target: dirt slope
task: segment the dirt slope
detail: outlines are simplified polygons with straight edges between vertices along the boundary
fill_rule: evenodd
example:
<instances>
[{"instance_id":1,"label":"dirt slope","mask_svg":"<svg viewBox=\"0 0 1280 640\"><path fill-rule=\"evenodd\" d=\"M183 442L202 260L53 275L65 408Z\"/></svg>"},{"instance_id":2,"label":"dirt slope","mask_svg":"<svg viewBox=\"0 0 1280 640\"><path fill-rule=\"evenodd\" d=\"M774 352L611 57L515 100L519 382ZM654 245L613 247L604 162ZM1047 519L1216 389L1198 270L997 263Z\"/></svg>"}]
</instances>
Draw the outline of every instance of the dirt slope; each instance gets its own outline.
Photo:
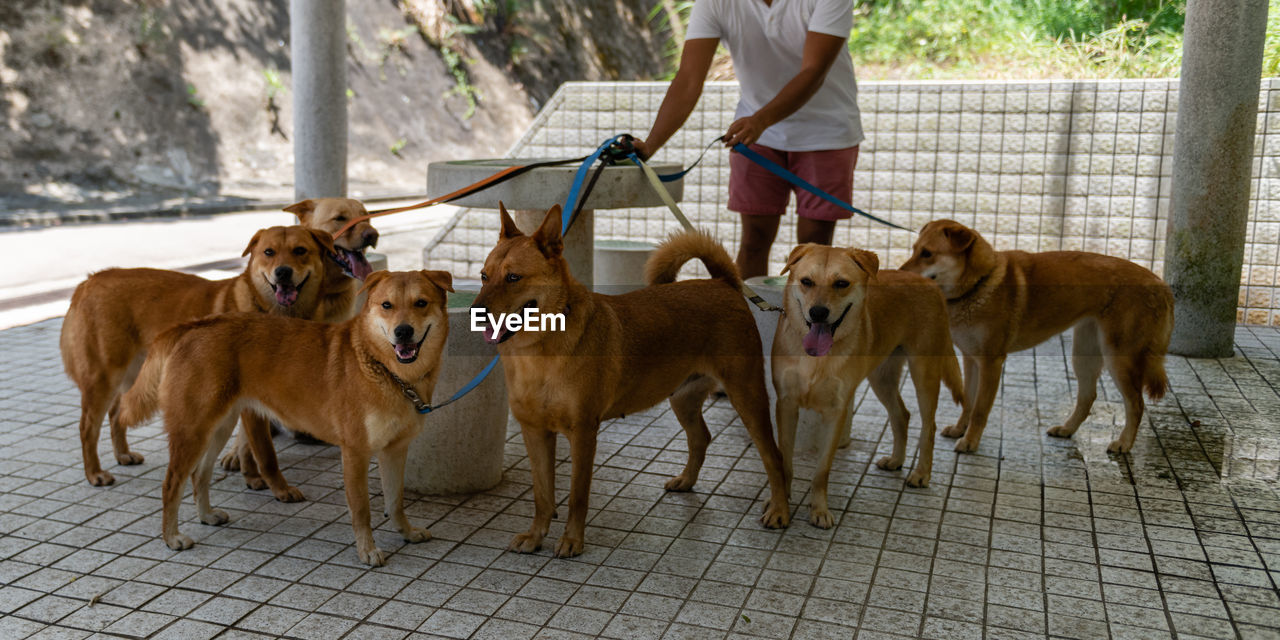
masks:
<instances>
[{"instance_id":1,"label":"dirt slope","mask_svg":"<svg viewBox=\"0 0 1280 640\"><path fill-rule=\"evenodd\" d=\"M5 0L0 3L0 161L0 208L84 201L107 201L138 193L191 196L280 194L289 192L292 180L291 113L288 0ZM504 13L482 16L477 26L434 45L405 16L405 6L390 0L348 0L347 61L350 126L349 173L353 191L368 193L421 190L430 160L502 154L559 84L568 79L650 79L662 74L661 45L667 35L654 33L644 19L653 0L507 0ZM459 69L479 99L473 113L454 73ZM446 61L445 48L456 56L453 70ZM457 0L417 0L419 5Z\"/></svg>"}]
</instances>

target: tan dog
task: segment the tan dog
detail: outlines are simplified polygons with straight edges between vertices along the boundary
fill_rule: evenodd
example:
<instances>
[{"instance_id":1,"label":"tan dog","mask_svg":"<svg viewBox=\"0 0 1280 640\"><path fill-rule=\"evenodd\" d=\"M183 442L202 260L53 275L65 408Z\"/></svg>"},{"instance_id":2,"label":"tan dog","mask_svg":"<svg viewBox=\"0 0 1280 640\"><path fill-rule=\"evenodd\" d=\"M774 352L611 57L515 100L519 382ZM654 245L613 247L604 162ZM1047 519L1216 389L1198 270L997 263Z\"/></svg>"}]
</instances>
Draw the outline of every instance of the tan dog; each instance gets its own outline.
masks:
<instances>
[{"instance_id":1,"label":"tan dog","mask_svg":"<svg viewBox=\"0 0 1280 640\"><path fill-rule=\"evenodd\" d=\"M539 550L555 511L555 435L564 434L570 442L572 469L568 521L554 553L560 558L581 554L598 430L602 421L641 411L667 398L688 437L689 458L682 473L665 484L668 491L688 491L695 485L711 437L700 410L715 381L721 382L734 408L738 411L762 459L772 492L761 521L769 528L786 526L789 515L781 458L771 433L760 343L753 319L739 290L740 278L725 250L706 233L678 233L660 247L646 266L648 287L619 296L596 295L574 279L562 255L561 208L555 206L532 236L523 235L503 208L500 240L487 258L481 275L484 284L473 306L490 314L519 313L528 308L565 315L563 332L510 331L509 327L486 330L485 340L497 344L503 363L511 412L520 422L532 469L535 513L530 530L514 537L509 548L523 553ZM714 278L674 283L681 264L700 258Z\"/></svg>"},{"instance_id":2,"label":"tan dog","mask_svg":"<svg viewBox=\"0 0 1280 640\"><path fill-rule=\"evenodd\" d=\"M235 311L269 313L309 317L316 312L327 254L334 250L329 234L294 226L258 230L242 254L251 257L244 272L233 278L213 282L190 274L154 269L110 269L93 274L76 288L61 330L60 345L65 371L81 390L80 434L86 479L95 486L113 484L113 475L102 469L97 450L102 419L109 414L111 438L117 462L126 465L140 464L144 457L129 450L124 427L117 420L117 397L132 385L152 340L169 327L211 314ZM277 497L291 498L286 486L278 488Z\"/></svg>"},{"instance_id":3,"label":"tan dog","mask_svg":"<svg viewBox=\"0 0 1280 640\"><path fill-rule=\"evenodd\" d=\"M939 383L944 381L958 403L962 397L962 381L949 332L944 299L926 278L898 271L879 271L876 253L806 243L793 250L782 273L790 273L784 295L784 308L772 348L772 373L777 395L776 407L779 441L789 484L793 471L792 460L799 410L802 406L819 412L832 437L822 453L811 487L810 523L825 529L835 524L827 502L827 486L833 459L845 426L851 421L855 391L865 378L888 413L894 437L892 454L876 461L880 469L899 469L905 461L909 416L898 387L904 363L909 367L917 398L922 423L917 464L907 479L908 486L923 487L930 481Z\"/></svg>"},{"instance_id":4,"label":"tan dog","mask_svg":"<svg viewBox=\"0 0 1280 640\"><path fill-rule=\"evenodd\" d=\"M134 425L163 409L171 457L163 485L163 539L172 550L191 548L193 540L177 531L178 510L187 476L193 477L194 496L202 523L225 524L229 516L209 504L209 483L214 463L243 409L271 416L341 448L344 485L360 560L375 567L385 564L385 554L376 548L372 535L367 477L371 456L378 458L386 510L407 542L429 540L429 532L410 526L402 505L404 468L408 446L426 421L404 391L407 387L429 403L447 333L446 292L452 290L450 274L438 271L372 273L366 281L368 298L360 314L341 325L250 314L230 314L181 325L158 337L134 387L122 398L121 423ZM270 434L264 429L250 429L247 438L259 459L271 448Z\"/></svg>"},{"instance_id":5,"label":"tan dog","mask_svg":"<svg viewBox=\"0 0 1280 640\"><path fill-rule=\"evenodd\" d=\"M334 250L325 261L324 277L320 285L321 296L315 312L310 319L326 322L342 322L356 314L357 293L372 269L364 254L365 249L376 246L380 233L366 220L358 223L341 236L333 239ZM366 215L367 211L360 201L348 198L319 198L304 200L284 208L288 212L295 214L304 226L334 234L341 230L349 221ZM273 469L265 471L270 478L264 478L242 429L238 431L233 446L221 459L220 464L227 471L240 470L247 486L257 490L286 483ZM242 420L262 420L258 415L246 414ZM303 498L299 492L296 499Z\"/></svg>"},{"instance_id":6,"label":"tan dog","mask_svg":"<svg viewBox=\"0 0 1280 640\"><path fill-rule=\"evenodd\" d=\"M325 279L321 288L324 294L317 312L313 319L325 322L342 322L353 316L358 310L354 305L361 284L373 270L363 253L368 248L376 247L380 233L365 219L340 236L334 238L334 251L326 264ZM367 211L360 201L348 198L319 198L304 200L284 208L286 212L294 213L304 226L334 234L341 230L349 221L366 215Z\"/></svg>"},{"instance_id":7,"label":"tan dog","mask_svg":"<svg viewBox=\"0 0 1280 640\"><path fill-rule=\"evenodd\" d=\"M1154 401L1162 397L1168 385L1163 363L1173 325L1173 299L1169 287L1149 270L1126 260L1088 252L1068 251L1036 253L996 250L976 232L953 220L931 221L920 231L912 256L901 268L934 279L947 299L953 337L964 355L967 402L958 424L942 432L947 437L960 437L956 451L976 451L997 392L1004 361L1009 353L1033 347L1074 326L1072 364L1080 385L1075 409L1064 424L1048 429L1049 436L1070 437L1087 417L1097 394L1097 381L1105 363L1125 401L1126 417L1123 432L1107 447L1109 452L1122 453L1131 450L1144 412L1143 388Z\"/></svg>"}]
</instances>

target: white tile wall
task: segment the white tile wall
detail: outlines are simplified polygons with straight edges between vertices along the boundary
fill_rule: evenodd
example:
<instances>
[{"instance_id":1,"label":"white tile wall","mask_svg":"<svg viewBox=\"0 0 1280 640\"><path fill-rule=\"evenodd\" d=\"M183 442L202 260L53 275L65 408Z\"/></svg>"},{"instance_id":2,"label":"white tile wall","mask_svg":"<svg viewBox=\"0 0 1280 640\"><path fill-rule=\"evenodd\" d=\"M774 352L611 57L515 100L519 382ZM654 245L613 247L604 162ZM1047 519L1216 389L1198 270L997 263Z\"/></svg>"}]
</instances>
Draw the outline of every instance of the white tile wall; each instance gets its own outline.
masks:
<instances>
[{"instance_id":1,"label":"white tile wall","mask_svg":"<svg viewBox=\"0 0 1280 640\"><path fill-rule=\"evenodd\" d=\"M1031 250L1083 249L1125 257L1161 273L1169 198L1177 98L1177 80L1128 80L1120 81L970 82L935 83L865 82L858 86L866 136L855 173L854 205L915 229L932 219L953 218L975 226L999 248ZM568 83L560 89L508 156L515 157L553 157L583 154L619 131L645 135L665 92L665 83ZM1280 324L1280 79L1264 79L1260 95L1250 217L1239 318L1243 323ZM738 216L727 211L728 152L715 148L686 180L684 210L697 225L708 227L732 249L737 247ZM497 230L496 215L463 211L425 252L430 267L449 269L459 276L475 276ZM739 93L735 83L710 83L689 122L658 155L660 159L691 163L710 140L723 133L731 121ZM597 237L657 240L679 227L664 209L626 209L596 212ZM836 242L878 250L885 265L896 265L906 259L914 236L860 219L839 225ZM777 270L794 240L794 224L784 224L772 253Z\"/></svg>"}]
</instances>

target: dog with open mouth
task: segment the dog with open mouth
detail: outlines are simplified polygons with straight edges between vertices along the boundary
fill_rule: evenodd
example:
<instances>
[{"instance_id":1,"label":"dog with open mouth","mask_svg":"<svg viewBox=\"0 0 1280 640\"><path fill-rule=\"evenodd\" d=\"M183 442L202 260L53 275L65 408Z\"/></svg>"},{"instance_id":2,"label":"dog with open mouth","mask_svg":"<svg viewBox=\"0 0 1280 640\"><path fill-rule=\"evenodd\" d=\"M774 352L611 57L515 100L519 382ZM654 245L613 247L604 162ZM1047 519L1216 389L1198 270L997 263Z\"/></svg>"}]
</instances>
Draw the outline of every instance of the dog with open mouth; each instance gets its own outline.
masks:
<instances>
[{"instance_id":1,"label":"dog with open mouth","mask_svg":"<svg viewBox=\"0 0 1280 640\"><path fill-rule=\"evenodd\" d=\"M202 523L225 524L229 516L209 503L209 485L215 460L243 409L278 419L340 448L345 491L360 561L373 566L385 565L386 554L375 546L372 534L367 474L372 456L378 459L385 511L408 543L428 540L429 533L408 523L402 500L407 447L426 423L410 396L430 403L448 330L446 295L453 289L450 273L439 271L395 272L378 271L365 280L366 301L358 315L341 324L250 314L227 314L180 325L157 338L133 388L121 400L120 421L126 426L136 425L162 410L169 439L170 462L163 484L163 539L175 551L192 547L192 539L178 532L178 509L187 476L192 477L196 504ZM244 425L255 456L263 458L272 447L269 431L258 422Z\"/></svg>"},{"instance_id":2,"label":"dog with open mouth","mask_svg":"<svg viewBox=\"0 0 1280 640\"><path fill-rule=\"evenodd\" d=\"M60 349L65 371L81 392L80 436L86 479L95 486L112 485L114 476L102 468L97 451L103 416L110 417L110 433L116 460L123 465L141 464L143 456L129 449L124 428L117 421L117 398L132 385L153 338L174 325L212 314L239 311L311 318L316 313L327 255L335 250L329 233L299 226L280 227L259 230L242 253L250 258L244 271L236 277L215 281L180 272L155 269L109 269L93 274L75 289L60 334ZM272 487L277 499L301 499L301 495L284 487Z\"/></svg>"},{"instance_id":3,"label":"dog with open mouth","mask_svg":"<svg viewBox=\"0 0 1280 640\"><path fill-rule=\"evenodd\" d=\"M1174 322L1171 288L1150 270L1127 260L1090 252L1066 251L1031 253L1023 251L997 251L976 231L953 220L935 220L922 228L903 270L922 274L936 284L946 298L952 332L964 358L967 402L958 423L942 431L944 436L958 438L954 450L967 453L977 449L1000 384L1003 366L1008 354L1033 347L1072 328L1072 367L1079 383L1075 408L1063 424L1048 428L1049 436L1070 438L1088 416L1097 395L1097 384L1103 368L1108 368L1125 404L1125 423L1120 435L1109 443L1108 453L1127 453L1133 446L1145 409L1143 390L1153 401L1162 398L1169 384L1163 365Z\"/></svg>"},{"instance_id":4,"label":"dog with open mouth","mask_svg":"<svg viewBox=\"0 0 1280 640\"><path fill-rule=\"evenodd\" d=\"M572 465L567 523L554 551L558 558L582 553L597 436L602 421L642 411L667 398L687 437L689 457L682 473L665 483L668 491L690 491L697 480L711 436L700 411L716 380L720 382L741 418L763 462L771 491L761 519L766 528L786 527L790 518L780 455L772 435L759 334L741 291L741 280L731 258L708 233L680 232L662 244L646 264L647 287L615 297L591 292L573 277L562 255L561 207L551 208L534 234L525 236L502 207L500 239L483 264L481 289L472 306L490 315L519 314L531 308L564 316L563 331L513 330L510 325L485 330L485 340L496 345L502 360L511 412L520 423L532 470L535 515L528 531L515 536L508 547L522 554L539 550L555 512L555 440L558 433L569 439ZM704 262L712 279L674 282L681 266L693 258Z\"/></svg>"},{"instance_id":5,"label":"dog with open mouth","mask_svg":"<svg viewBox=\"0 0 1280 640\"><path fill-rule=\"evenodd\" d=\"M803 407L818 412L830 433L811 483L810 523L828 529L836 523L828 503L828 480L844 427L850 422L856 388L866 379L888 413L893 436L893 451L876 462L881 469L900 469L905 460L910 415L898 389L904 364L908 367L917 397L921 421L918 461L906 481L909 487L927 487L931 473L936 406L941 382L947 386L956 402L962 402L963 392L959 366L950 337L944 299L928 279L902 271L879 271L879 259L873 252L805 243L792 250L782 273L789 274L784 294L784 314L780 317L772 349L772 377L777 394L776 419L788 488L793 477L793 458L799 409Z\"/></svg>"},{"instance_id":6,"label":"dog with open mouth","mask_svg":"<svg viewBox=\"0 0 1280 640\"><path fill-rule=\"evenodd\" d=\"M380 235L368 220L361 220L340 236L334 238L334 251L328 255L320 287L321 295L315 312L310 319L325 322L342 322L356 314L357 292L373 270L365 255L367 249L376 247ZM285 207L284 211L293 213L304 226L335 234L351 221L367 215L367 209L358 199L334 198L307 199ZM247 487L256 490L288 486L276 468L263 468L254 457L243 430L238 430L233 444L220 460L220 466L227 471L240 471ZM247 411L241 421L263 420L260 416ZM296 497L302 499L300 492Z\"/></svg>"}]
</instances>

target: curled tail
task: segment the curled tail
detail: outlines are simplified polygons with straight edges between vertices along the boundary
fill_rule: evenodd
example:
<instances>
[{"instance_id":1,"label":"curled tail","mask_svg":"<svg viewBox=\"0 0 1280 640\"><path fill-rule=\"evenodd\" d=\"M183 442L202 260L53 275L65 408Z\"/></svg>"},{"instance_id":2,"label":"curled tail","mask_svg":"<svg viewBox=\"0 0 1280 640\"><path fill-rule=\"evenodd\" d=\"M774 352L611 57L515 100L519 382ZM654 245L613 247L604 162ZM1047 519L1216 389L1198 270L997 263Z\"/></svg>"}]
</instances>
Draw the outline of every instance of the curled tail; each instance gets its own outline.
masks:
<instances>
[{"instance_id":1,"label":"curled tail","mask_svg":"<svg viewBox=\"0 0 1280 640\"><path fill-rule=\"evenodd\" d=\"M694 258L699 259L706 267L712 278L722 279L736 288L741 288L742 280L736 266L721 244L714 239L709 232L699 230L687 230L673 234L659 246L652 257L645 263L645 282L650 285L674 282L683 265Z\"/></svg>"},{"instance_id":2,"label":"curled tail","mask_svg":"<svg viewBox=\"0 0 1280 640\"><path fill-rule=\"evenodd\" d=\"M186 332L188 325L179 325L160 334L148 348L147 356L134 383L120 398L119 421L127 428L135 427L153 417L159 409L159 392L167 360L174 345Z\"/></svg>"}]
</instances>

